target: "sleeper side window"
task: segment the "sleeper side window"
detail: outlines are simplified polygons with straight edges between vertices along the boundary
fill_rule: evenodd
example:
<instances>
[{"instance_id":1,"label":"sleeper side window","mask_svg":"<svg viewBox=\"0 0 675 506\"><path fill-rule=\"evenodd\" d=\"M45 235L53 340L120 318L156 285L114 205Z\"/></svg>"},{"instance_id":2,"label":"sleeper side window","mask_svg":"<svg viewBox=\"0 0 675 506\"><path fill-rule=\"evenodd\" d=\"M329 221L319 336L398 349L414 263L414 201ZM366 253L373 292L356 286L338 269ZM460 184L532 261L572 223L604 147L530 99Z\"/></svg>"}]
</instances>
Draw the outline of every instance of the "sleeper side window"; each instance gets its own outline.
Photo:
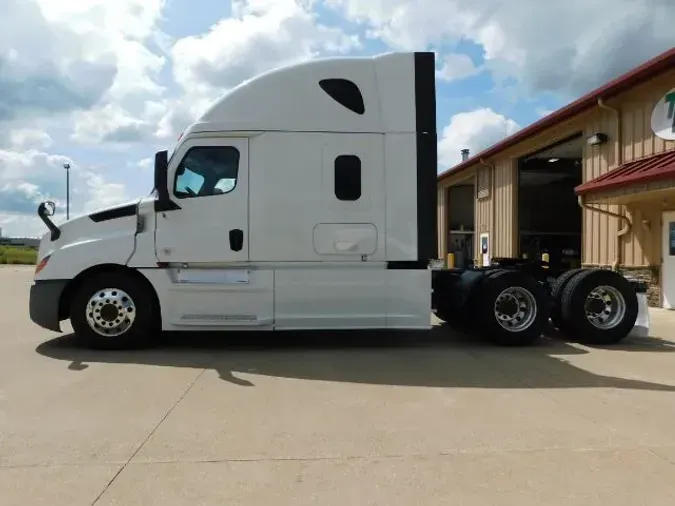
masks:
<instances>
[{"instance_id":1,"label":"sleeper side window","mask_svg":"<svg viewBox=\"0 0 675 506\"><path fill-rule=\"evenodd\" d=\"M361 161L359 157L355 155L340 155L335 160L335 181L334 186L337 199L343 201L356 201L360 199L362 191Z\"/></svg>"},{"instance_id":2,"label":"sleeper side window","mask_svg":"<svg viewBox=\"0 0 675 506\"><path fill-rule=\"evenodd\" d=\"M226 147L194 147L188 151L177 169L174 185L174 194L179 199L209 196L229 193L235 189L238 178L240 154L236 148L228 146Z\"/></svg>"}]
</instances>

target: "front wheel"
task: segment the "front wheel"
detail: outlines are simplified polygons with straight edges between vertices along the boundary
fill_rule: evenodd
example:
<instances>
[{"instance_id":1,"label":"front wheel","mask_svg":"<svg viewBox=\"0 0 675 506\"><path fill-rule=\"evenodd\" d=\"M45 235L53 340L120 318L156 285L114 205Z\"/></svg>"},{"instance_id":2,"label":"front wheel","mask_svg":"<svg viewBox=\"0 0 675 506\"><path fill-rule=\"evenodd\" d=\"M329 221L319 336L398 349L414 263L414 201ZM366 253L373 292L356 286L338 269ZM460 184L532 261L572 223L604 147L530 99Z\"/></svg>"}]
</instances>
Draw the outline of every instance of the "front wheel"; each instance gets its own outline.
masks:
<instances>
[{"instance_id":1,"label":"front wheel","mask_svg":"<svg viewBox=\"0 0 675 506\"><path fill-rule=\"evenodd\" d=\"M105 272L84 281L75 294L70 309L70 320L76 335L84 340L89 347L100 349L121 349L137 347L148 343L153 336L155 317L150 295L146 287L129 274L116 272Z\"/></svg>"},{"instance_id":2,"label":"front wheel","mask_svg":"<svg viewBox=\"0 0 675 506\"><path fill-rule=\"evenodd\" d=\"M542 334L548 322L549 314L547 295L542 286L534 279L516 271L499 271L486 279L476 302L478 321L485 336L497 344L505 346L522 346L534 343Z\"/></svg>"}]
</instances>

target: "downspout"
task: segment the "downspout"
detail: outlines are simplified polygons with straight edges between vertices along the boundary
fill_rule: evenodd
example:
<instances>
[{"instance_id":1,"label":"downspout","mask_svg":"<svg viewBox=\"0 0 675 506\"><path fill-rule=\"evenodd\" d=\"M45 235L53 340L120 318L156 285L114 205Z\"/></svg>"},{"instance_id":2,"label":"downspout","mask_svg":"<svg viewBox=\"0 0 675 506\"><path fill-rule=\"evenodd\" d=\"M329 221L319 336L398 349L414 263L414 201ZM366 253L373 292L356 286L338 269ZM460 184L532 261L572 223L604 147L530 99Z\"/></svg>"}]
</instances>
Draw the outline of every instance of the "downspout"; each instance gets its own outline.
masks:
<instances>
[{"instance_id":1,"label":"downspout","mask_svg":"<svg viewBox=\"0 0 675 506\"><path fill-rule=\"evenodd\" d=\"M579 196L578 200L581 207L586 209L617 218L624 223L623 227L617 232L616 239L616 250L615 259L612 265L612 270L618 271L622 258L622 238L630 231L632 224L629 218L624 215L595 207L593 207L585 202L583 196ZM615 116L616 124L615 132L616 137L614 142L615 148L615 165L617 168L622 165L623 159L621 146L622 126L621 115L618 109L608 106L604 101L602 97L598 97L597 104L599 108L612 112Z\"/></svg>"},{"instance_id":2,"label":"downspout","mask_svg":"<svg viewBox=\"0 0 675 506\"><path fill-rule=\"evenodd\" d=\"M581 207L588 210L593 211L613 217L617 218L622 221L624 221L624 226L617 232L616 239L616 250L615 259L612 265L612 270L618 271L622 258L622 237L626 235L630 231L632 224L630 219L626 216L603 209L592 206L584 201L583 195L578 195L578 202Z\"/></svg>"}]
</instances>

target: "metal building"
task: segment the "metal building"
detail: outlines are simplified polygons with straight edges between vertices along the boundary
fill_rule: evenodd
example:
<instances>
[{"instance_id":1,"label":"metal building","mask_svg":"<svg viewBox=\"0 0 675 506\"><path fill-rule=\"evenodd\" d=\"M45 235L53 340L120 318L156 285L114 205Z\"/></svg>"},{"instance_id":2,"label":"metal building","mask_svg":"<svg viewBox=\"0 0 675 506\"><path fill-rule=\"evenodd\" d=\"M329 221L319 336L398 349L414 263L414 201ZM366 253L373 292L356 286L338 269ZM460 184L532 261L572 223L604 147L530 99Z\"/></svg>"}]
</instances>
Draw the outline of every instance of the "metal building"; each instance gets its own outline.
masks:
<instances>
[{"instance_id":1,"label":"metal building","mask_svg":"<svg viewBox=\"0 0 675 506\"><path fill-rule=\"evenodd\" d=\"M449 253L457 266L485 263L496 257L544 258L559 266L596 266L616 269L648 282L650 305L675 308L675 52L674 48L472 157L463 152L463 161L438 176L438 194L439 256L445 259Z\"/></svg>"}]
</instances>

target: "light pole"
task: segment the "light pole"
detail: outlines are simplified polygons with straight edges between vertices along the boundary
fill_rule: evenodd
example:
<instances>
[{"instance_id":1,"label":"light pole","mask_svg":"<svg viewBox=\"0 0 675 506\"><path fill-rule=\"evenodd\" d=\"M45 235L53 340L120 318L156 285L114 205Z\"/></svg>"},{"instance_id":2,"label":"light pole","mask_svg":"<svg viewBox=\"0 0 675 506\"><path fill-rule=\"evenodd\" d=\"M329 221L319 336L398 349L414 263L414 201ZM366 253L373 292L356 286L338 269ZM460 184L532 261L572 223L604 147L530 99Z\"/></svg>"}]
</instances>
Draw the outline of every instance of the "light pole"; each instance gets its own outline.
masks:
<instances>
[{"instance_id":1,"label":"light pole","mask_svg":"<svg viewBox=\"0 0 675 506\"><path fill-rule=\"evenodd\" d=\"M70 181L69 172L71 167L69 163L66 163L62 165L66 171L66 219L69 220L70 195Z\"/></svg>"}]
</instances>

